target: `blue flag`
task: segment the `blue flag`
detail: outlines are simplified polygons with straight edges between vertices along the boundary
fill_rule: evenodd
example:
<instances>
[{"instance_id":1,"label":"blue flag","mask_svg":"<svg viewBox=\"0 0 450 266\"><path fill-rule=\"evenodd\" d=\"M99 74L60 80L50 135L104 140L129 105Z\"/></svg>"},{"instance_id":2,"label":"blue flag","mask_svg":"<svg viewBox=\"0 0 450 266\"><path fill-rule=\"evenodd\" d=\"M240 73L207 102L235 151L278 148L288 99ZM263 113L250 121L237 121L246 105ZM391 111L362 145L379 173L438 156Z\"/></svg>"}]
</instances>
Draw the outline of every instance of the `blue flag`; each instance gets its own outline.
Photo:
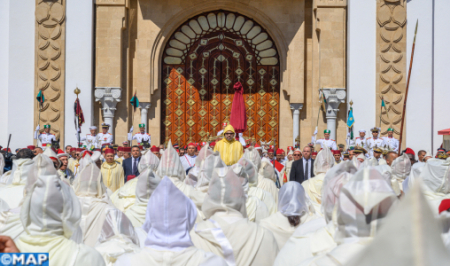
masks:
<instances>
[{"instance_id":1,"label":"blue flag","mask_svg":"<svg viewBox=\"0 0 450 266\"><path fill-rule=\"evenodd\" d=\"M354 120L353 112L352 107L351 107L348 114L347 126L350 128L352 128L353 125L355 121Z\"/></svg>"}]
</instances>

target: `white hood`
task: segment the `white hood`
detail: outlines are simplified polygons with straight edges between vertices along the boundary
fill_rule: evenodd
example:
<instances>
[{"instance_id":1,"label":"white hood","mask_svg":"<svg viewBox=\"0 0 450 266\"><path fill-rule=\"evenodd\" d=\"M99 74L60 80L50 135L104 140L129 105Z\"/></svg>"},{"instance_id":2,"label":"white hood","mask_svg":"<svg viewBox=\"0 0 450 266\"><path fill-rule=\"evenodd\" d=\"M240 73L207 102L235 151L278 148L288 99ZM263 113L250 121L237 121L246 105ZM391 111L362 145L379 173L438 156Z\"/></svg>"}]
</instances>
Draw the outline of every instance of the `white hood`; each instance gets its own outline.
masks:
<instances>
[{"instance_id":1,"label":"white hood","mask_svg":"<svg viewBox=\"0 0 450 266\"><path fill-rule=\"evenodd\" d=\"M321 173L325 173L330 169L332 168L335 162L335 161L334 157L329 148L324 145L325 147L320 151L319 152L314 161L314 174L317 175Z\"/></svg>"},{"instance_id":2,"label":"white hood","mask_svg":"<svg viewBox=\"0 0 450 266\"><path fill-rule=\"evenodd\" d=\"M179 156L175 149L173 147L171 141L169 141L167 149L166 149L161 157L159 165L156 174L161 177L165 177L165 176L179 179L180 181L184 181L184 180L186 176L185 171L179 158Z\"/></svg>"},{"instance_id":3,"label":"white hood","mask_svg":"<svg viewBox=\"0 0 450 266\"><path fill-rule=\"evenodd\" d=\"M282 186L279 192L278 210L285 216L302 216L307 213L308 213L310 209L313 209L309 200L306 196L306 193L303 187L300 183L293 181L288 182Z\"/></svg>"},{"instance_id":4,"label":"white hood","mask_svg":"<svg viewBox=\"0 0 450 266\"><path fill-rule=\"evenodd\" d=\"M194 225L196 219L197 213L196 207L193 202L182 193L171 181L168 177L164 177L153 193L148 203L145 222L142 227L148 234L145 242L145 246L158 250L181 251L193 245L191 241L189 233ZM172 149L172 145L169 143L168 147L163 156Z\"/></svg>"}]
</instances>

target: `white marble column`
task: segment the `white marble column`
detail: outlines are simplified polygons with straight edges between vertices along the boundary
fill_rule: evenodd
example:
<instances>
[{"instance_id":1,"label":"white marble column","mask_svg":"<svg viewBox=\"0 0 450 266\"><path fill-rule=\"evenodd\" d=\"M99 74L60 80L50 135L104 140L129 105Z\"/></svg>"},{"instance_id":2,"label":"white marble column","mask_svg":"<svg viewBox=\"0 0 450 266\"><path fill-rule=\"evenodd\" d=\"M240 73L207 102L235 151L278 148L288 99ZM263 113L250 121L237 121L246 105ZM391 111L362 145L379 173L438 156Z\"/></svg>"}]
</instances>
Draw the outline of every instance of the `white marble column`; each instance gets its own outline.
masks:
<instances>
[{"instance_id":1,"label":"white marble column","mask_svg":"<svg viewBox=\"0 0 450 266\"><path fill-rule=\"evenodd\" d=\"M148 132L148 110L151 105L151 103L147 102L140 102L139 105L139 107L141 115L141 123L144 124L145 124L145 132L149 133Z\"/></svg>"},{"instance_id":2,"label":"white marble column","mask_svg":"<svg viewBox=\"0 0 450 266\"><path fill-rule=\"evenodd\" d=\"M336 122L337 116L339 109L340 104L345 102L346 96L346 90L343 88L323 88L322 90L324 94L326 101L326 109L327 129L330 130L330 138L336 140Z\"/></svg>"},{"instance_id":3,"label":"white marble column","mask_svg":"<svg viewBox=\"0 0 450 266\"><path fill-rule=\"evenodd\" d=\"M103 116L104 122L111 125L108 132L112 134L112 130L114 127L114 116L116 108L117 103L121 101L121 88L115 87L97 87L95 90L95 101L99 101L102 106Z\"/></svg>"},{"instance_id":4,"label":"white marble column","mask_svg":"<svg viewBox=\"0 0 450 266\"><path fill-rule=\"evenodd\" d=\"M293 109L293 144L291 144L295 147L296 138L299 137L299 128L300 116L300 112L303 106L303 104L301 103L290 103L290 107L292 111Z\"/></svg>"}]
</instances>

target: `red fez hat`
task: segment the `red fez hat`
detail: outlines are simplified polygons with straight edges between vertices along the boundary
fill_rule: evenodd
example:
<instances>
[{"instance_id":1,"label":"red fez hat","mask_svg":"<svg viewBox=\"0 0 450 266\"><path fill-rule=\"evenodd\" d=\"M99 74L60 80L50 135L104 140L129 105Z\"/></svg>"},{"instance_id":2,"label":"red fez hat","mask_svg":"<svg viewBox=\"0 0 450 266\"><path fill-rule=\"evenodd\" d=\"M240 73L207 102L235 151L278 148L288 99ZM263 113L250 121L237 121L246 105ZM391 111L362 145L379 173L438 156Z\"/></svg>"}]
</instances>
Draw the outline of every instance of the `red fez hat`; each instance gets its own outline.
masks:
<instances>
[{"instance_id":1,"label":"red fez hat","mask_svg":"<svg viewBox=\"0 0 450 266\"><path fill-rule=\"evenodd\" d=\"M271 148L269 149L274 149L276 147L273 145L268 146Z\"/></svg>"},{"instance_id":2,"label":"red fez hat","mask_svg":"<svg viewBox=\"0 0 450 266\"><path fill-rule=\"evenodd\" d=\"M257 142L254 147L257 148L261 148L261 147Z\"/></svg>"},{"instance_id":3,"label":"red fez hat","mask_svg":"<svg viewBox=\"0 0 450 266\"><path fill-rule=\"evenodd\" d=\"M118 151L123 151L123 147L121 146L119 146L118 149Z\"/></svg>"},{"instance_id":4,"label":"red fez hat","mask_svg":"<svg viewBox=\"0 0 450 266\"><path fill-rule=\"evenodd\" d=\"M31 146L27 146L28 149L33 150L36 148L34 145L29 145Z\"/></svg>"},{"instance_id":5,"label":"red fez hat","mask_svg":"<svg viewBox=\"0 0 450 266\"><path fill-rule=\"evenodd\" d=\"M448 211L446 210L450 209L450 199L445 199L443 200L442 200L439 206L439 214L444 211Z\"/></svg>"},{"instance_id":6,"label":"red fez hat","mask_svg":"<svg viewBox=\"0 0 450 266\"><path fill-rule=\"evenodd\" d=\"M339 150L332 150L333 155L337 155L335 154L340 155L341 154Z\"/></svg>"},{"instance_id":7,"label":"red fez hat","mask_svg":"<svg viewBox=\"0 0 450 266\"><path fill-rule=\"evenodd\" d=\"M109 143L104 143L103 142L102 147L109 145L111 144Z\"/></svg>"},{"instance_id":8,"label":"red fez hat","mask_svg":"<svg viewBox=\"0 0 450 266\"><path fill-rule=\"evenodd\" d=\"M145 148L141 145L139 145L139 149L142 150Z\"/></svg>"},{"instance_id":9,"label":"red fez hat","mask_svg":"<svg viewBox=\"0 0 450 266\"><path fill-rule=\"evenodd\" d=\"M213 148L214 146L215 148L216 143L217 142L212 142L208 145Z\"/></svg>"},{"instance_id":10,"label":"red fez hat","mask_svg":"<svg viewBox=\"0 0 450 266\"><path fill-rule=\"evenodd\" d=\"M411 149L410 148L406 148L405 153L408 154L413 154L411 155L415 156L415 152Z\"/></svg>"},{"instance_id":11,"label":"red fez hat","mask_svg":"<svg viewBox=\"0 0 450 266\"><path fill-rule=\"evenodd\" d=\"M283 154L283 150L281 149L277 149L276 154L278 155L282 155Z\"/></svg>"},{"instance_id":12,"label":"red fez hat","mask_svg":"<svg viewBox=\"0 0 450 266\"><path fill-rule=\"evenodd\" d=\"M81 148L77 148L76 150L77 152L81 152L85 150L86 149Z\"/></svg>"},{"instance_id":13,"label":"red fez hat","mask_svg":"<svg viewBox=\"0 0 450 266\"><path fill-rule=\"evenodd\" d=\"M190 143L186 146L192 146L196 147L196 144L194 143Z\"/></svg>"},{"instance_id":14,"label":"red fez hat","mask_svg":"<svg viewBox=\"0 0 450 266\"><path fill-rule=\"evenodd\" d=\"M221 124L223 125L221 126L225 126L229 125L225 122Z\"/></svg>"},{"instance_id":15,"label":"red fez hat","mask_svg":"<svg viewBox=\"0 0 450 266\"><path fill-rule=\"evenodd\" d=\"M275 149L269 149L266 151L271 152L272 152L273 154L274 150Z\"/></svg>"},{"instance_id":16,"label":"red fez hat","mask_svg":"<svg viewBox=\"0 0 450 266\"><path fill-rule=\"evenodd\" d=\"M289 151L294 150L294 147L292 146L288 146L287 149Z\"/></svg>"},{"instance_id":17,"label":"red fez hat","mask_svg":"<svg viewBox=\"0 0 450 266\"><path fill-rule=\"evenodd\" d=\"M312 152L312 155L317 155L319 153L315 152Z\"/></svg>"},{"instance_id":18,"label":"red fez hat","mask_svg":"<svg viewBox=\"0 0 450 266\"><path fill-rule=\"evenodd\" d=\"M155 146L156 145L153 145L150 150L152 151L150 152L159 152L160 150L160 148Z\"/></svg>"},{"instance_id":19,"label":"red fez hat","mask_svg":"<svg viewBox=\"0 0 450 266\"><path fill-rule=\"evenodd\" d=\"M107 154L111 153L114 154L115 153L114 149L106 148L108 149L105 149L104 153Z\"/></svg>"},{"instance_id":20,"label":"red fez hat","mask_svg":"<svg viewBox=\"0 0 450 266\"><path fill-rule=\"evenodd\" d=\"M123 147L123 151L127 153L130 153L131 151L131 147Z\"/></svg>"}]
</instances>

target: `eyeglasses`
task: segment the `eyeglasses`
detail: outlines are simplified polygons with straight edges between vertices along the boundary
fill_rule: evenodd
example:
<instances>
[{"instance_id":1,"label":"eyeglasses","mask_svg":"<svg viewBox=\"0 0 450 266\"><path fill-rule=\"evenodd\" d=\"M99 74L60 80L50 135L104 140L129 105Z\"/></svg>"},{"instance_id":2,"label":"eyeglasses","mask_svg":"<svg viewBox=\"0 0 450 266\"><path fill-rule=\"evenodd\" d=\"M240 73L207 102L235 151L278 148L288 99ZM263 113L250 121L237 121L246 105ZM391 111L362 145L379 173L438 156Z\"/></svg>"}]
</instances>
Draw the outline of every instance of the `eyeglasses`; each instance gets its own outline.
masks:
<instances>
[{"instance_id":1,"label":"eyeglasses","mask_svg":"<svg viewBox=\"0 0 450 266\"><path fill-rule=\"evenodd\" d=\"M235 133L225 133L225 135L233 135Z\"/></svg>"},{"instance_id":2,"label":"eyeglasses","mask_svg":"<svg viewBox=\"0 0 450 266\"><path fill-rule=\"evenodd\" d=\"M300 156L300 154L295 154L292 156Z\"/></svg>"}]
</instances>

